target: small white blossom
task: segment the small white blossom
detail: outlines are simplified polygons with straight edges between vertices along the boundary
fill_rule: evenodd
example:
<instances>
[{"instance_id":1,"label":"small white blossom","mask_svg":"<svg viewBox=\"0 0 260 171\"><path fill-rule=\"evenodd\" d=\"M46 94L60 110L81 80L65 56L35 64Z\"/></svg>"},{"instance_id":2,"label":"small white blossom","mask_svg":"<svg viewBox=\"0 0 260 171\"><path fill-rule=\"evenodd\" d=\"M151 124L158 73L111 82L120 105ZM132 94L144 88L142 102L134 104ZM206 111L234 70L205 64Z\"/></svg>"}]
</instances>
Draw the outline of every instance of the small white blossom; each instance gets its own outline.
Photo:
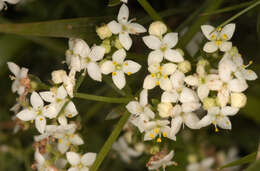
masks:
<instances>
[{"instance_id":1,"label":"small white blossom","mask_svg":"<svg viewBox=\"0 0 260 171\"><path fill-rule=\"evenodd\" d=\"M73 152L67 152L66 155L68 161L72 167L69 168L68 171L88 171L89 169L96 159L96 153L89 152L84 154L83 156L80 156L80 154Z\"/></svg>"},{"instance_id":2,"label":"small white blossom","mask_svg":"<svg viewBox=\"0 0 260 171\"><path fill-rule=\"evenodd\" d=\"M7 6L5 2L12 4L16 4L20 1L22 0L0 0L0 11L3 9L7 9Z\"/></svg>"},{"instance_id":3,"label":"small white blossom","mask_svg":"<svg viewBox=\"0 0 260 171\"><path fill-rule=\"evenodd\" d=\"M25 91L25 85L23 83L26 78L28 78L28 69L26 68L22 68L24 67L20 68L19 66L12 62L8 62L8 67L10 71L14 74L14 78L13 76L12 78L14 81L12 85L12 92L16 92L20 95L22 95Z\"/></svg>"},{"instance_id":4,"label":"small white blossom","mask_svg":"<svg viewBox=\"0 0 260 171\"><path fill-rule=\"evenodd\" d=\"M215 161L214 162L214 158L210 157L203 159L202 161L198 163L196 162L197 163L192 163L187 166L187 171L212 171L212 169L211 168Z\"/></svg>"},{"instance_id":5,"label":"small white blossom","mask_svg":"<svg viewBox=\"0 0 260 171\"><path fill-rule=\"evenodd\" d=\"M152 35L158 36L159 38L164 34L167 32L167 26L161 21L156 21L152 23L151 23L149 27L149 34Z\"/></svg>"},{"instance_id":6,"label":"small white blossom","mask_svg":"<svg viewBox=\"0 0 260 171\"><path fill-rule=\"evenodd\" d=\"M129 15L129 11L128 7L124 4L120 7L119 13L117 18L118 22L117 22L114 20L108 23L108 26L112 33L115 34L119 34L119 40L123 47L127 50L128 50L131 48L132 44L132 40L129 34L137 34L146 32L146 29L141 25L137 23L132 23L132 19L128 21Z\"/></svg>"},{"instance_id":7,"label":"small white blossom","mask_svg":"<svg viewBox=\"0 0 260 171\"><path fill-rule=\"evenodd\" d=\"M122 89L125 85L126 83L125 74L130 75L139 71L141 67L139 64L131 60L125 60L126 56L126 51L123 49L118 49L112 56L112 61L109 60L104 62L101 66L101 72L106 75L112 73L112 79L115 85L120 89Z\"/></svg>"},{"instance_id":8,"label":"small white blossom","mask_svg":"<svg viewBox=\"0 0 260 171\"><path fill-rule=\"evenodd\" d=\"M217 126L218 126L223 129L231 129L231 123L228 117L228 116L232 116L238 113L239 109L240 108L229 107L231 106L226 106L221 108L219 107L213 107L209 109L207 115L202 118L199 122L198 125L202 127L209 126L207 125L213 124L215 127L216 133L218 130Z\"/></svg>"},{"instance_id":9,"label":"small white blossom","mask_svg":"<svg viewBox=\"0 0 260 171\"><path fill-rule=\"evenodd\" d=\"M234 33L235 29L235 24L231 23L232 24L228 24L222 28L217 28L217 29L212 26L208 25L203 25L202 24L201 29L206 38L210 41L205 44L203 48L204 51L208 53L212 53L220 49L220 51L225 52L231 49L232 47L232 42L229 41L232 37Z\"/></svg>"},{"instance_id":10,"label":"small white blossom","mask_svg":"<svg viewBox=\"0 0 260 171\"><path fill-rule=\"evenodd\" d=\"M230 100L231 98L231 105L232 107L241 108L245 106L247 101L247 98L245 94L241 93L231 93Z\"/></svg>"},{"instance_id":11,"label":"small white blossom","mask_svg":"<svg viewBox=\"0 0 260 171\"><path fill-rule=\"evenodd\" d=\"M162 40L161 41L158 37L151 35L142 37L144 42L148 47L149 48L153 50L153 51L149 53L148 60L148 65L155 63L159 63L162 62L163 58L164 58L172 62L174 62L178 63L184 61L184 59L182 55L178 50L172 49L177 43L178 41L178 35L179 34L171 32L173 33L168 33L164 36Z\"/></svg>"}]
</instances>

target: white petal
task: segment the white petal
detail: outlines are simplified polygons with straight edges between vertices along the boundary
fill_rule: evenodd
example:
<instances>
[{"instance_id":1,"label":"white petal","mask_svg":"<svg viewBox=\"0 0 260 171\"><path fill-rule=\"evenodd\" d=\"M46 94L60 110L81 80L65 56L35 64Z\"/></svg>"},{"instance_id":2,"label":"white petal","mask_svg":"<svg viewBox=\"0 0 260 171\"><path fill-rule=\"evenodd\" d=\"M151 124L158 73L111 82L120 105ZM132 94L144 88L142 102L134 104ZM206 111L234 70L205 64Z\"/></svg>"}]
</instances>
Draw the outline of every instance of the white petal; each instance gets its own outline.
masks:
<instances>
[{"instance_id":1,"label":"white petal","mask_svg":"<svg viewBox=\"0 0 260 171\"><path fill-rule=\"evenodd\" d=\"M222 108L221 111L222 114L228 116L232 116L238 113L239 109L239 108L232 107L228 106L226 106Z\"/></svg>"},{"instance_id":2,"label":"white petal","mask_svg":"<svg viewBox=\"0 0 260 171\"><path fill-rule=\"evenodd\" d=\"M120 24L113 20L114 21L109 22L108 25L108 26L110 30L113 34L117 34L121 32L121 26L122 28L121 24Z\"/></svg>"},{"instance_id":3,"label":"white petal","mask_svg":"<svg viewBox=\"0 0 260 171\"><path fill-rule=\"evenodd\" d=\"M186 77L184 78L186 79L184 79L187 84L193 86L198 86L198 82L199 83L197 75L190 75Z\"/></svg>"},{"instance_id":4,"label":"white petal","mask_svg":"<svg viewBox=\"0 0 260 171\"><path fill-rule=\"evenodd\" d=\"M123 65L123 68L122 68L125 73L129 75L135 73L139 71L141 67L141 65L131 60L126 60Z\"/></svg>"},{"instance_id":5,"label":"white petal","mask_svg":"<svg viewBox=\"0 0 260 171\"><path fill-rule=\"evenodd\" d=\"M198 124L200 120L199 119L197 115L193 113L188 113L190 114L185 114L184 117L185 118L184 121L187 126L192 129L199 129L200 127L200 125Z\"/></svg>"},{"instance_id":6,"label":"white petal","mask_svg":"<svg viewBox=\"0 0 260 171\"><path fill-rule=\"evenodd\" d=\"M105 61L101 66L101 72L106 75L109 74L115 70L115 68L112 61Z\"/></svg>"},{"instance_id":7,"label":"white petal","mask_svg":"<svg viewBox=\"0 0 260 171\"><path fill-rule=\"evenodd\" d=\"M53 102L55 99L55 94L50 91L44 91L46 92L41 92L39 93L43 100L47 102Z\"/></svg>"},{"instance_id":8,"label":"white petal","mask_svg":"<svg viewBox=\"0 0 260 171\"><path fill-rule=\"evenodd\" d=\"M18 76L18 75L20 71L20 67L14 63L12 62L7 62L8 67L11 72L16 76Z\"/></svg>"},{"instance_id":9,"label":"white petal","mask_svg":"<svg viewBox=\"0 0 260 171\"><path fill-rule=\"evenodd\" d=\"M173 88L178 89L183 87L184 85L184 80L185 76L184 73L177 70L177 71L172 74L170 78L171 82L172 82Z\"/></svg>"},{"instance_id":10,"label":"white petal","mask_svg":"<svg viewBox=\"0 0 260 171\"><path fill-rule=\"evenodd\" d=\"M182 118L179 116L174 118L173 118L171 122L171 135L176 135L179 131L183 122Z\"/></svg>"},{"instance_id":11,"label":"white petal","mask_svg":"<svg viewBox=\"0 0 260 171\"><path fill-rule=\"evenodd\" d=\"M18 87L18 91L17 91L19 95L22 95L24 93L25 89L25 87L21 85Z\"/></svg>"},{"instance_id":12,"label":"white petal","mask_svg":"<svg viewBox=\"0 0 260 171\"><path fill-rule=\"evenodd\" d=\"M228 117L219 117L221 118L217 119L217 124L220 128L225 129L231 129L231 123Z\"/></svg>"},{"instance_id":13,"label":"white petal","mask_svg":"<svg viewBox=\"0 0 260 171\"><path fill-rule=\"evenodd\" d=\"M231 24L228 24L222 28L220 35L223 40L223 37L224 33L227 37L226 41L227 40L230 40L232 37L234 33L235 29L235 24L233 23L229 23Z\"/></svg>"},{"instance_id":14,"label":"white petal","mask_svg":"<svg viewBox=\"0 0 260 171\"><path fill-rule=\"evenodd\" d=\"M209 158L204 159L201 161L201 165L206 168L209 168L214 164L215 160L215 159L211 157L207 157Z\"/></svg>"},{"instance_id":15,"label":"white petal","mask_svg":"<svg viewBox=\"0 0 260 171\"><path fill-rule=\"evenodd\" d=\"M5 0L3 1L7 2L11 4L15 4L19 2L20 1L22 0Z\"/></svg>"},{"instance_id":16,"label":"white petal","mask_svg":"<svg viewBox=\"0 0 260 171\"><path fill-rule=\"evenodd\" d=\"M105 52L105 48L100 46L94 46L91 50L90 54L89 55L90 59L93 61L98 61L102 59L103 59Z\"/></svg>"},{"instance_id":17,"label":"white petal","mask_svg":"<svg viewBox=\"0 0 260 171\"><path fill-rule=\"evenodd\" d=\"M168 33L164 36L163 41L163 43L166 43L169 49L170 48L171 49L172 48L177 44L178 40L178 33L176 33L170 32L172 33Z\"/></svg>"},{"instance_id":18,"label":"white petal","mask_svg":"<svg viewBox=\"0 0 260 171\"><path fill-rule=\"evenodd\" d=\"M25 109L21 111L15 116L17 117L21 120L26 121L34 120L36 116L35 112L31 110L27 109Z\"/></svg>"},{"instance_id":19,"label":"white petal","mask_svg":"<svg viewBox=\"0 0 260 171\"><path fill-rule=\"evenodd\" d=\"M65 110L65 112L67 117L71 118L77 115L78 113L78 112L73 102L71 100L66 107Z\"/></svg>"},{"instance_id":20,"label":"white petal","mask_svg":"<svg viewBox=\"0 0 260 171\"><path fill-rule=\"evenodd\" d=\"M213 115L211 116L218 115L220 112L220 108L218 107L212 107L208 109L208 115Z\"/></svg>"},{"instance_id":21,"label":"white petal","mask_svg":"<svg viewBox=\"0 0 260 171\"><path fill-rule=\"evenodd\" d=\"M129 9L128 8L124 3L120 8L117 19L118 19L119 22L127 22L128 21L129 13Z\"/></svg>"},{"instance_id":22,"label":"white petal","mask_svg":"<svg viewBox=\"0 0 260 171\"><path fill-rule=\"evenodd\" d=\"M84 142L80 136L76 134L72 134L71 136L70 134L69 141L74 145L78 145L76 146L84 144Z\"/></svg>"},{"instance_id":23,"label":"white petal","mask_svg":"<svg viewBox=\"0 0 260 171\"><path fill-rule=\"evenodd\" d=\"M194 111L200 108L201 104L200 106L200 103L196 102L186 102L188 103L183 103L182 106L183 112L186 113Z\"/></svg>"},{"instance_id":24,"label":"white petal","mask_svg":"<svg viewBox=\"0 0 260 171\"><path fill-rule=\"evenodd\" d=\"M204 127L210 125L212 123L213 119L213 117L209 115L204 116L198 123L199 128L200 127Z\"/></svg>"},{"instance_id":25,"label":"white petal","mask_svg":"<svg viewBox=\"0 0 260 171\"><path fill-rule=\"evenodd\" d=\"M71 167L67 170L70 171L81 171L76 167Z\"/></svg>"},{"instance_id":26,"label":"white petal","mask_svg":"<svg viewBox=\"0 0 260 171\"><path fill-rule=\"evenodd\" d=\"M160 39L155 36L150 35L148 36L144 36L143 39L144 42L148 48L155 50L159 49L161 45L161 43Z\"/></svg>"},{"instance_id":27,"label":"white petal","mask_svg":"<svg viewBox=\"0 0 260 171\"><path fill-rule=\"evenodd\" d=\"M50 119L56 118L56 117L58 114L60 110L60 108L57 108L56 104L53 103L45 106L44 105L43 112L42 110L44 116Z\"/></svg>"},{"instance_id":28,"label":"white petal","mask_svg":"<svg viewBox=\"0 0 260 171\"><path fill-rule=\"evenodd\" d=\"M28 71L28 70L29 69L25 68L22 67L20 71L20 75L19 73L21 79L22 78L23 78L27 77Z\"/></svg>"},{"instance_id":29,"label":"white petal","mask_svg":"<svg viewBox=\"0 0 260 171\"><path fill-rule=\"evenodd\" d=\"M120 89L121 89L125 86L126 82L125 76L123 72L124 71L116 71L116 74L111 76L113 77L112 78L115 85Z\"/></svg>"},{"instance_id":30,"label":"white petal","mask_svg":"<svg viewBox=\"0 0 260 171\"><path fill-rule=\"evenodd\" d=\"M163 52L162 54L161 50L153 50L155 51L151 51L148 56L148 65L150 65L154 63L161 63L163 59Z\"/></svg>"},{"instance_id":31,"label":"white petal","mask_svg":"<svg viewBox=\"0 0 260 171\"><path fill-rule=\"evenodd\" d=\"M209 74L206 78L206 83L207 85L210 90L216 90L214 91L220 90L221 86L222 88L223 83L219 78L219 76L215 74Z\"/></svg>"},{"instance_id":32,"label":"white petal","mask_svg":"<svg viewBox=\"0 0 260 171\"><path fill-rule=\"evenodd\" d=\"M166 91L162 94L161 99L161 101L164 102L173 102L173 103L177 102L178 98L178 93L175 91Z\"/></svg>"},{"instance_id":33,"label":"white petal","mask_svg":"<svg viewBox=\"0 0 260 171\"><path fill-rule=\"evenodd\" d=\"M228 41L222 41L220 45L219 44L220 51L225 52L229 51L232 47L232 42Z\"/></svg>"},{"instance_id":34,"label":"white petal","mask_svg":"<svg viewBox=\"0 0 260 171\"><path fill-rule=\"evenodd\" d=\"M148 107L144 107L144 114L148 117L152 119L156 116L155 115L153 111Z\"/></svg>"},{"instance_id":35,"label":"white petal","mask_svg":"<svg viewBox=\"0 0 260 171\"><path fill-rule=\"evenodd\" d=\"M219 76L222 81L227 82L230 80L231 80L232 76L232 72L235 70L236 66L234 64L231 60L226 58L222 58L222 59L219 63L218 68Z\"/></svg>"},{"instance_id":36,"label":"white petal","mask_svg":"<svg viewBox=\"0 0 260 171\"><path fill-rule=\"evenodd\" d=\"M229 90L227 88L224 88L220 89L217 95L218 102L222 108L223 107L226 106L227 102L228 103L230 96Z\"/></svg>"},{"instance_id":37,"label":"white petal","mask_svg":"<svg viewBox=\"0 0 260 171\"><path fill-rule=\"evenodd\" d=\"M132 44L132 40L128 33L124 32L126 33L120 33L119 36L119 40L123 47L127 50L129 50L131 48Z\"/></svg>"},{"instance_id":38,"label":"white petal","mask_svg":"<svg viewBox=\"0 0 260 171\"><path fill-rule=\"evenodd\" d=\"M146 76L144 80L143 87L145 89L149 89L147 90L152 89L157 86L156 85L157 80L154 76L153 78L152 75L147 75L149 76Z\"/></svg>"},{"instance_id":39,"label":"white petal","mask_svg":"<svg viewBox=\"0 0 260 171\"><path fill-rule=\"evenodd\" d=\"M172 89L173 88L171 82L169 78L162 78L159 80L160 84L160 88L164 90L164 91L168 91Z\"/></svg>"},{"instance_id":40,"label":"white petal","mask_svg":"<svg viewBox=\"0 0 260 171\"><path fill-rule=\"evenodd\" d=\"M179 99L182 103L189 102L194 102L198 100L198 98L196 94L192 89L184 87L180 95L180 99Z\"/></svg>"},{"instance_id":41,"label":"white petal","mask_svg":"<svg viewBox=\"0 0 260 171\"><path fill-rule=\"evenodd\" d=\"M135 34L142 33L146 32L146 29L141 25L137 23L130 23L129 25L130 29L129 30L131 34ZM132 30L134 31L131 31Z\"/></svg>"},{"instance_id":42,"label":"white petal","mask_svg":"<svg viewBox=\"0 0 260 171\"><path fill-rule=\"evenodd\" d=\"M66 90L65 90L64 86L60 86L57 91L57 98L60 99L65 99L67 96L68 95Z\"/></svg>"},{"instance_id":43,"label":"white petal","mask_svg":"<svg viewBox=\"0 0 260 171\"><path fill-rule=\"evenodd\" d=\"M200 85L197 90L198 95L201 100L202 100L206 97L208 97L209 93L209 89L207 85L205 83L204 85Z\"/></svg>"},{"instance_id":44,"label":"white petal","mask_svg":"<svg viewBox=\"0 0 260 171\"><path fill-rule=\"evenodd\" d=\"M41 116L37 116L35 119L35 124L36 128L40 133L44 133L46 126L46 121L45 117Z\"/></svg>"},{"instance_id":45,"label":"white petal","mask_svg":"<svg viewBox=\"0 0 260 171\"><path fill-rule=\"evenodd\" d=\"M162 74L165 75L170 75L174 73L176 71L177 65L172 63L165 63L167 64L163 64L162 67Z\"/></svg>"},{"instance_id":46,"label":"white petal","mask_svg":"<svg viewBox=\"0 0 260 171\"><path fill-rule=\"evenodd\" d=\"M67 138L61 138L63 139L59 139L59 141L57 147L59 151L63 154L68 151L69 147L70 147L70 143Z\"/></svg>"},{"instance_id":47,"label":"white petal","mask_svg":"<svg viewBox=\"0 0 260 171\"><path fill-rule=\"evenodd\" d=\"M212 41L208 42L204 45L203 50L208 53L212 53L216 51L217 51L218 47L219 46L217 46L215 41Z\"/></svg>"},{"instance_id":48,"label":"white petal","mask_svg":"<svg viewBox=\"0 0 260 171\"><path fill-rule=\"evenodd\" d=\"M85 167L84 167L79 170L81 171L89 171L89 168Z\"/></svg>"},{"instance_id":49,"label":"white petal","mask_svg":"<svg viewBox=\"0 0 260 171\"><path fill-rule=\"evenodd\" d=\"M184 61L184 60L183 56L176 50L168 49L165 51L165 59L169 60L169 61L178 63Z\"/></svg>"},{"instance_id":50,"label":"white petal","mask_svg":"<svg viewBox=\"0 0 260 171\"><path fill-rule=\"evenodd\" d=\"M73 49L73 50L76 55L80 55L80 56L84 57L88 55L90 51L90 49L88 45L84 40L80 39L76 39L75 42Z\"/></svg>"},{"instance_id":51,"label":"white petal","mask_svg":"<svg viewBox=\"0 0 260 171\"><path fill-rule=\"evenodd\" d=\"M81 159L81 163L86 166L91 166L94 162L96 159L96 153L89 152L89 153L84 154Z\"/></svg>"},{"instance_id":52,"label":"white petal","mask_svg":"<svg viewBox=\"0 0 260 171\"><path fill-rule=\"evenodd\" d=\"M32 94L30 98L30 101L34 109L38 109L36 108L41 107L44 105L43 101L38 93L34 91L33 93L32 91Z\"/></svg>"},{"instance_id":53,"label":"white petal","mask_svg":"<svg viewBox=\"0 0 260 171\"><path fill-rule=\"evenodd\" d=\"M74 152L67 152L66 155L66 157L68 161L71 165L76 165L80 163L80 155Z\"/></svg>"},{"instance_id":54,"label":"white petal","mask_svg":"<svg viewBox=\"0 0 260 171\"><path fill-rule=\"evenodd\" d=\"M113 61L118 63L119 64L123 64L124 60L126 56L126 51L124 49L121 49L117 50L117 51L113 53L112 57Z\"/></svg>"},{"instance_id":55,"label":"white petal","mask_svg":"<svg viewBox=\"0 0 260 171\"><path fill-rule=\"evenodd\" d=\"M101 82L99 81L103 81L102 80L101 70L97 64L98 63L92 62L91 62L87 64L87 68L88 74L93 80Z\"/></svg>"},{"instance_id":56,"label":"white petal","mask_svg":"<svg viewBox=\"0 0 260 171\"><path fill-rule=\"evenodd\" d=\"M42 165L45 163L45 159L41 154L38 149L39 148L37 148L34 154L34 157L37 163L37 164Z\"/></svg>"},{"instance_id":57,"label":"white petal","mask_svg":"<svg viewBox=\"0 0 260 171\"><path fill-rule=\"evenodd\" d=\"M213 26L209 25L202 25L201 28L202 32L207 39L210 40L211 40L211 35L213 34L211 34L215 29Z\"/></svg>"},{"instance_id":58,"label":"white petal","mask_svg":"<svg viewBox=\"0 0 260 171\"><path fill-rule=\"evenodd\" d=\"M140 105L137 101L133 101L129 102L126 106L127 110L132 114L139 115L142 110L142 107Z\"/></svg>"},{"instance_id":59,"label":"white petal","mask_svg":"<svg viewBox=\"0 0 260 171\"><path fill-rule=\"evenodd\" d=\"M257 74L253 71L252 70L248 70L244 69L245 70L242 70L243 77L247 80L251 80L249 81L256 80L258 78Z\"/></svg>"},{"instance_id":60,"label":"white petal","mask_svg":"<svg viewBox=\"0 0 260 171\"><path fill-rule=\"evenodd\" d=\"M62 115L58 117L58 121L60 125L67 125L68 123L67 118L63 115Z\"/></svg>"},{"instance_id":61,"label":"white petal","mask_svg":"<svg viewBox=\"0 0 260 171\"><path fill-rule=\"evenodd\" d=\"M241 92L245 91L248 87L247 83L246 82L246 81L238 79L234 79L230 81L229 80L228 85L229 89L233 92Z\"/></svg>"},{"instance_id":62,"label":"white petal","mask_svg":"<svg viewBox=\"0 0 260 171\"><path fill-rule=\"evenodd\" d=\"M144 106L148 104L148 93L147 89L143 89L140 93L140 100L139 100L141 105Z\"/></svg>"}]
</instances>

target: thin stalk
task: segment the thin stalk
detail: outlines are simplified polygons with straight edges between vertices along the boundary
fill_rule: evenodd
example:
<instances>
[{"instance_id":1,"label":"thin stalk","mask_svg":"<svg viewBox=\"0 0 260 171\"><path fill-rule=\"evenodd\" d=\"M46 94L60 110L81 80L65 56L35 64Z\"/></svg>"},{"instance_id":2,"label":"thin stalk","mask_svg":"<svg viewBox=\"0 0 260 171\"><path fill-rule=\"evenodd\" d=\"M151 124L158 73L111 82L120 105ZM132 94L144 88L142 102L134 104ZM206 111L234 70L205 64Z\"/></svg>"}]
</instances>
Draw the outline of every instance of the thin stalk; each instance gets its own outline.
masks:
<instances>
[{"instance_id":1,"label":"thin stalk","mask_svg":"<svg viewBox=\"0 0 260 171\"><path fill-rule=\"evenodd\" d=\"M98 154L96 159L90 170L91 171L97 171L102 162L110 150L113 144L119 135L125 124L127 122L130 115L130 113L129 112L125 112L122 116L112 132L107 140L103 146L101 150Z\"/></svg>"},{"instance_id":2,"label":"thin stalk","mask_svg":"<svg viewBox=\"0 0 260 171\"><path fill-rule=\"evenodd\" d=\"M255 7L260 4L260 0L257 1L248 7L236 14L230 18L219 25L218 27L222 27L234 20L240 16L247 12Z\"/></svg>"},{"instance_id":3,"label":"thin stalk","mask_svg":"<svg viewBox=\"0 0 260 171\"><path fill-rule=\"evenodd\" d=\"M130 98L120 98L106 97L93 95L84 93L75 93L75 98L85 99L90 100L103 102L112 103L126 103L130 101L132 99Z\"/></svg>"},{"instance_id":4,"label":"thin stalk","mask_svg":"<svg viewBox=\"0 0 260 171\"><path fill-rule=\"evenodd\" d=\"M81 73L80 77L78 79L74 88L74 92L77 92L78 89L83 82L85 78L86 74L85 70L83 73Z\"/></svg>"}]
</instances>

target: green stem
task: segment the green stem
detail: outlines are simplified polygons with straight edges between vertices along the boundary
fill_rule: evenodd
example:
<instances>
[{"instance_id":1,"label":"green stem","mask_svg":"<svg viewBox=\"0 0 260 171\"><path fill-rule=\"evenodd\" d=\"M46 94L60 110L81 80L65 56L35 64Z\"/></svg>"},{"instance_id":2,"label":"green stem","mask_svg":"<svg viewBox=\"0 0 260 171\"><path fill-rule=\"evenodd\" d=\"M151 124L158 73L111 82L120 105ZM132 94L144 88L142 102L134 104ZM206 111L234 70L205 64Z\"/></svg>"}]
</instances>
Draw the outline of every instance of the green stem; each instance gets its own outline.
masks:
<instances>
[{"instance_id":1,"label":"green stem","mask_svg":"<svg viewBox=\"0 0 260 171\"><path fill-rule=\"evenodd\" d=\"M112 103L126 103L130 101L132 99L130 98L120 98L106 97L93 95L82 93L75 93L75 98L78 98L90 100L103 102Z\"/></svg>"},{"instance_id":2,"label":"green stem","mask_svg":"<svg viewBox=\"0 0 260 171\"><path fill-rule=\"evenodd\" d=\"M81 73L80 77L78 79L74 88L74 92L77 92L78 89L84 80L86 75L86 74L85 70L83 73Z\"/></svg>"},{"instance_id":3,"label":"green stem","mask_svg":"<svg viewBox=\"0 0 260 171\"><path fill-rule=\"evenodd\" d=\"M90 170L91 171L97 171L102 162L110 150L113 144L119 135L125 124L127 122L130 115L130 113L129 112L125 112L115 127L113 131L110 135L109 137L103 146L101 150L98 154L96 159Z\"/></svg>"},{"instance_id":4,"label":"green stem","mask_svg":"<svg viewBox=\"0 0 260 171\"><path fill-rule=\"evenodd\" d=\"M260 0L257 1L248 7L236 14L227 20L223 22L223 23L218 26L218 27L222 27L227 24L229 23L240 16L247 12L255 7L260 4Z\"/></svg>"},{"instance_id":5,"label":"green stem","mask_svg":"<svg viewBox=\"0 0 260 171\"><path fill-rule=\"evenodd\" d=\"M156 21L157 20L161 21L165 23L162 18L153 8L149 3L149 2L146 1L148 0L137 0L139 3L149 15L150 15L152 19ZM168 31L172 32L171 31L171 30L168 26Z\"/></svg>"}]
</instances>

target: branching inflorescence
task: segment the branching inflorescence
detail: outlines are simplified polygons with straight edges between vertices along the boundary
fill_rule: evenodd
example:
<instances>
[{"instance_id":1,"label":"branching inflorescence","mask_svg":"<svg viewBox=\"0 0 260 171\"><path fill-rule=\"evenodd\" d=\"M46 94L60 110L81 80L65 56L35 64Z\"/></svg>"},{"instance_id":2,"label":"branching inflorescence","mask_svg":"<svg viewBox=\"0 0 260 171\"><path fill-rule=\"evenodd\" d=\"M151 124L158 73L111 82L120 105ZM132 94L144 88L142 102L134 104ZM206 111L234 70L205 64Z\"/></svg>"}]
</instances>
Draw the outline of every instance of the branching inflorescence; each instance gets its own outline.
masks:
<instances>
[{"instance_id":1,"label":"branching inflorescence","mask_svg":"<svg viewBox=\"0 0 260 171\"><path fill-rule=\"evenodd\" d=\"M125 133L114 143L113 148L120 153L121 158L128 163L133 158L141 155L145 148L144 142L150 141L160 144L159 148L150 148L150 153L154 154L147 163L148 169L155 170L178 164L172 160L174 153L173 149L168 149L165 139L176 140L176 136L185 125L191 129L198 129L213 124L216 132L220 129L231 129L231 123L229 117L238 113L240 109L245 106L248 97L243 93L248 87L247 81L258 79L253 70L247 69L252 62L245 64L242 57L237 48L232 45L231 39L235 30L235 24L231 23L226 25L222 28L215 28L209 25L201 25L201 31L208 40L203 48L207 55L217 60L218 64L214 66L210 59L202 58L198 61L193 73L191 61L185 60L185 54L180 48L176 48L178 41L178 33L172 32L167 32L167 27L162 21L154 21L149 28L149 35L142 37L143 42L150 50L147 60L149 74L144 79L140 94L126 105L126 110L132 114L124 128ZM34 137L35 161L33 168L40 170L51 170L88 171L96 159L96 153L89 152L84 154L80 153L79 146L85 143L77 132L79 128L78 124L72 120L79 114L72 100L80 83L78 78L87 75L95 81L102 82L102 74L106 75L111 74L114 85L120 90L126 86L126 76L131 76L141 69L141 65L131 60L127 59L128 55L127 51L131 48L133 42L130 35L137 35L147 32L145 28L139 24L129 19L129 9L124 3L120 9L117 19L97 28L97 34L103 42L99 45L89 46L84 40L76 38L69 39L69 48L66 52L66 62L69 70L68 74L65 70L56 70L51 73L52 79L52 85L43 90L38 86L39 82L34 81L28 73L28 69L21 68L12 62L8 62L8 66L13 75L10 79L14 80L11 91L18 94L17 104L11 109L24 124L35 123L35 127L40 134ZM160 92L160 100L152 101L148 97L151 91ZM132 138L135 129L139 130L142 138L133 144Z\"/></svg>"}]
</instances>

